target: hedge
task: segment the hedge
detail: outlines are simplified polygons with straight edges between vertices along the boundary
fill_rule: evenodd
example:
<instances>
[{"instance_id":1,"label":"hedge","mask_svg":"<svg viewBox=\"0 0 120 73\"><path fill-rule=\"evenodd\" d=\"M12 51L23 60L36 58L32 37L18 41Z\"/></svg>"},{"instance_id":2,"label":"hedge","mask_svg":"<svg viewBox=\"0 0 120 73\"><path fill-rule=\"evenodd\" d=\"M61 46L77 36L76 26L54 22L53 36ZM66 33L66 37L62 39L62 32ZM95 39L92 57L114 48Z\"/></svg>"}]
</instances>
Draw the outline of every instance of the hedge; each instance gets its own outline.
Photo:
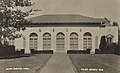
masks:
<instances>
[{"instance_id":1,"label":"hedge","mask_svg":"<svg viewBox=\"0 0 120 73\"><path fill-rule=\"evenodd\" d=\"M92 49L89 49L85 50L67 50L67 54L90 54L90 50Z\"/></svg>"},{"instance_id":2,"label":"hedge","mask_svg":"<svg viewBox=\"0 0 120 73\"><path fill-rule=\"evenodd\" d=\"M53 50L39 50L29 49L31 50L31 54L53 54Z\"/></svg>"}]
</instances>

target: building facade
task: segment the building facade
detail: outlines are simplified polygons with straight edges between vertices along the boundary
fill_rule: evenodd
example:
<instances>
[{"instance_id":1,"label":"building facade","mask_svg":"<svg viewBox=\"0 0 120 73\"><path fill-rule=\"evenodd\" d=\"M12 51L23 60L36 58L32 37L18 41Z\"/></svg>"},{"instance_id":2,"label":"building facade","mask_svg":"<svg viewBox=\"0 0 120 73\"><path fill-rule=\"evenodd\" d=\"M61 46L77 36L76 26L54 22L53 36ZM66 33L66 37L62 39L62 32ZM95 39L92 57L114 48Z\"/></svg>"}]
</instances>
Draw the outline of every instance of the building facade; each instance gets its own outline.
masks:
<instances>
[{"instance_id":1,"label":"building facade","mask_svg":"<svg viewBox=\"0 0 120 73\"><path fill-rule=\"evenodd\" d=\"M49 15L43 15L36 17L28 19L32 21L32 24L28 25L25 26L27 26L26 29L23 33L23 37L14 40L10 40L10 44L14 44L15 45L17 50L24 49L25 49L25 53L30 53L30 49L41 50L52 50L55 52L65 52L68 50L82 50L91 49L91 53L95 53L95 49L99 49L100 39L101 41L101 36L106 36L106 41L109 43L117 43L118 41L118 26L113 26L109 23L111 22L105 18L93 18L80 15L66 14L60 14L58 15L53 14Z\"/></svg>"}]
</instances>

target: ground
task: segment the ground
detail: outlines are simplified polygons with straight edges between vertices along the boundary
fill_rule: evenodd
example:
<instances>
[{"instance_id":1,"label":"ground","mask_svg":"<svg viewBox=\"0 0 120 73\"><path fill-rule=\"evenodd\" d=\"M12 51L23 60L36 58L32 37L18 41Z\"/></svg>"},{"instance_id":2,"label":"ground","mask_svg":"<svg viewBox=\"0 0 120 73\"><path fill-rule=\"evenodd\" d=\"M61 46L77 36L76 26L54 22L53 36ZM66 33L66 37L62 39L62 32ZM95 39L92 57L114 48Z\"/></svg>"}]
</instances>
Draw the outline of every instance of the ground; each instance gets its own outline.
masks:
<instances>
[{"instance_id":1,"label":"ground","mask_svg":"<svg viewBox=\"0 0 120 73\"><path fill-rule=\"evenodd\" d=\"M120 57L119 55L107 54L67 54L64 52L59 52L61 53L56 52L52 55L53 54L41 54L33 55L29 57L25 57L13 59L0 59L0 73L120 73Z\"/></svg>"},{"instance_id":2,"label":"ground","mask_svg":"<svg viewBox=\"0 0 120 73\"><path fill-rule=\"evenodd\" d=\"M49 59L51 56L51 54L40 54L36 55L33 55L29 57L25 57L13 59L1 59L0 62L0 73L40 73L41 69L45 66L46 62L50 60Z\"/></svg>"},{"instance_id":3,"label":"ground","mask_svg":"<svg viewBox=\"0 0 120 73\"><path fill-rule=\"evenodd\" d=\"M77 73L120 73L120 56L111 54L70 54L69 56L73 65L74 69Z\"/></svg>"}]
</instances>

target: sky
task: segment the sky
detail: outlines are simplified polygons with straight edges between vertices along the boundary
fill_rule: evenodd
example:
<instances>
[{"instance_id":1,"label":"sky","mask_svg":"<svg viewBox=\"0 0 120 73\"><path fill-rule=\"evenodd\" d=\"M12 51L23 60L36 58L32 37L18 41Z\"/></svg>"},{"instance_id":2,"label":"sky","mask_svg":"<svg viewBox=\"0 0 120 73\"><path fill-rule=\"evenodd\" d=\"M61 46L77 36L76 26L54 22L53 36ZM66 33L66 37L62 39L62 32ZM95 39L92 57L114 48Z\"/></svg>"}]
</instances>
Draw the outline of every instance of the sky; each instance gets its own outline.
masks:
<instances>
[{"instance_id":1,"label":"sky","mask_svg":"<svg viewBox=\"0 0 120 73\"><path fill-rule=\"evenodd\" d=\"M34 15L30 15L30 17L33 17L45 14L78 14L91 17L98 18L104 18L104 17L108 18L111 22L116 21L119 23L119 27L120 25L120 0L30 0L34 3L36 3L32 6L27 8L24 8L25 10L33 8L31 9L38 9L43 11L34 12L33 11Z\"/></svg>"}]
</instances>

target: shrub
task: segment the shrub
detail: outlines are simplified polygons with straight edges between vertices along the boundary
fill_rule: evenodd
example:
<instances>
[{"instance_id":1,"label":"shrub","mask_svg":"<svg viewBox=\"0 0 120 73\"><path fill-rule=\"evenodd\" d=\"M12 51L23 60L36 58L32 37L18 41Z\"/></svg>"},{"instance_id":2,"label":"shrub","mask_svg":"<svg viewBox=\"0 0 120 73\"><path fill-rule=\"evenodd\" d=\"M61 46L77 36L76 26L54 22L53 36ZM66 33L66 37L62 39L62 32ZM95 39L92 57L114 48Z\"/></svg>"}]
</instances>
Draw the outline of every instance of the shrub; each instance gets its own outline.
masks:
<instances>
[{"instance_id":1,"label":"shrub","mask_svg":"<svg viewBox=\"0 0 120 73\"><path fill-rule=\"evenodd\" d=\"M67 54L90 54L90 50L92 49L89 49L85 50L67 50Z\"/></svg>"},{"instance_id":2,"label":"shrub","mask_svg":"<svg viewBox=\"0 0 120 73\"><path fill-rule=\"evenodd\" d=\"M100 50L99 49L95 49L95 54L101 54Z\"/></svg>"},{"instance_id":3,"label":"shrub","mask_svg":"<svg viewBox=\"0 0 120 73\"><path fill-rule=\"evenodd\" d=\"M103 37L102 35L100 43L99 48L101 52L101 53L105 53L107 43L104 35Z\"/></svg>"},{"instance_id":4,"label":"shrub","mask_svg":"<svg viewBox=\"0 0 120 73\"><path fill-rule=\"evenodd\" d=\"M116 45L115 48L115 54L120 55L120 45Z\"/></svg>"},{"instance_id":5,"label":"shrub","mask_svg":"<svg viewBox=\"0 0 120 73\"><path fill-rule=\"evenodd\" d=\"M106 47L106 49L105 53L108 54L115 54L115 45L116 47L115 43L111 43L113 44L108 44Z\"/></svg>"},{"instance_id":6,"label":"shrub","mask_svg":"<svg viewBox=\"0 0 120 73\"><path fill-rule=\"evenodd\" d=\"M34 54L53 54L53 50L37 50L31 49L31 53Z\"/></svg>"},{"instance_id":7,"label":"shrub","mask_svg":"<svg viewBox=\"0 0 120 73\"><path fill-rule=\"evenodd\" d=\"M8 56L16 54L15 53L15 46L0 46L0 56Z\"/></svg>"}]
</instances>

